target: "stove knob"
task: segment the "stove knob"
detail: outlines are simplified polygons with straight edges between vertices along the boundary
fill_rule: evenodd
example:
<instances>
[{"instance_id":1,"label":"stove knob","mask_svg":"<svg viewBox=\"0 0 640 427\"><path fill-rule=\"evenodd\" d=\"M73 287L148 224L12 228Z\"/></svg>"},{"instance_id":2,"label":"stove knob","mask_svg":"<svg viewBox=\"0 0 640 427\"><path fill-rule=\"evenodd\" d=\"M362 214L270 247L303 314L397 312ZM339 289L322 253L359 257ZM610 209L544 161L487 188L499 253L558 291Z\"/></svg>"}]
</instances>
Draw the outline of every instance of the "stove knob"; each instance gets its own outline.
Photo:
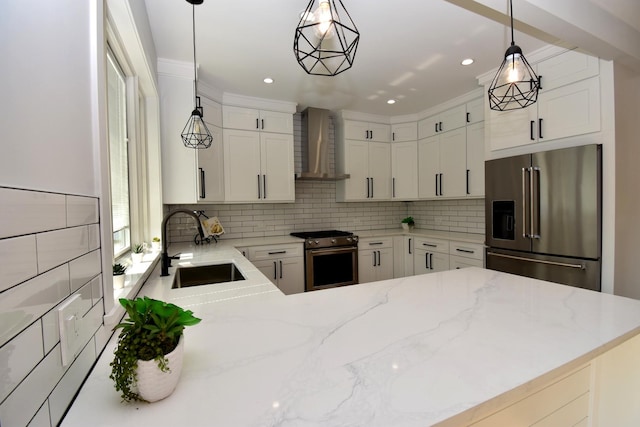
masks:
<instances>
[{"instance_id":1,"label":"stove knob","mask_svg":"<svg viewBox=\"0 0 640 427\"><path fill-rule=\"evenodd\" d=\"M318 239L317 241L316 239L314 242L315 245L318 245L319 243Z\"/></svg>"},{"instance_id":2,"label":"stove knob","mask_svg":"<svg viewBox=\"0 0 640 427\"><path fill-rule=\"evenodd\" d=\"M358 237L356 236L357 237L353 237L353 241L356 242L358 242Z\"/></svg>"},{"instance_id":3,"label":"stove knob","mask_svg":"<svg viewBox=\"0 0 640 427\"><path fill-rule=\"evenodd\" d=\"M331 239L331 243L334 244L337 242L336 239Z\"/></svg>"},{"instance_id":4,"label":"stove knob","mask_svg":"<svg viewBox=\"0 0 640 427\"><path fill-rule=\"evenodd\" d=\"M353 239L351 237L347 237L347 241L350 242L352 242Z\"/></svg>"}]
</instances>

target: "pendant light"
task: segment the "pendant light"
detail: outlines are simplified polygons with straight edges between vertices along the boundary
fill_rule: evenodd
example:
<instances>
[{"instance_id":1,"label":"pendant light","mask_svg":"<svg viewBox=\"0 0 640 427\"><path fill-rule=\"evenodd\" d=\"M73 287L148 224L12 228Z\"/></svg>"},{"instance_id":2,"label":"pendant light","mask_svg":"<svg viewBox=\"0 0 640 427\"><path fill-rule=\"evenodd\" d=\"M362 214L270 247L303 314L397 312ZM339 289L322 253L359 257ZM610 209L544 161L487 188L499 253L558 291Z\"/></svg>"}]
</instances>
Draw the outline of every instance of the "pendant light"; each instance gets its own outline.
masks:
<instances>
[{"instance_id":1,"label":"pendant light","mask_svg":"<svg viewBox=\"0 0 640 427\"><path fill-rule=\"evenodd\" d=\"M203 0L185 0L192 5L193 41L194 69L194 109L181 134L184 145L189 148L199 149L208 148L212 145L213 138L203 119L203 110L200 104L200 98L197 94L197 80L196 57L195 28L195 5L203 4Z\"/></svg>"},{"instance_id":2,"label":"pendant light","mask_svg":"<svg viewBox=\"0 0 640 427\"><path fill-rule=\"evenodd\" d=\"M505 58L497 72L488 90L489 103L492 110L504 111L524 108L536 102L539 88L540 90L540 82L538 77L523 55L521 48L514 43L512 0L510 0L511 34L511 44L505 54Z\"/></svg>"},{"instance_id":3,"label":"pendant light","mask_svg":"<svg viewBox=\"0 0 640 427\"><path fill-rule=\"evenodd\" d=\"M314 75L335 76L352 67L360 35L356 27L341 0L317 0L318 6L314 9L316 0L310 0L308 6L302 14L298 26L296 27L293 48L297 61L308 74Z\"/></svg>"}]
</instances>

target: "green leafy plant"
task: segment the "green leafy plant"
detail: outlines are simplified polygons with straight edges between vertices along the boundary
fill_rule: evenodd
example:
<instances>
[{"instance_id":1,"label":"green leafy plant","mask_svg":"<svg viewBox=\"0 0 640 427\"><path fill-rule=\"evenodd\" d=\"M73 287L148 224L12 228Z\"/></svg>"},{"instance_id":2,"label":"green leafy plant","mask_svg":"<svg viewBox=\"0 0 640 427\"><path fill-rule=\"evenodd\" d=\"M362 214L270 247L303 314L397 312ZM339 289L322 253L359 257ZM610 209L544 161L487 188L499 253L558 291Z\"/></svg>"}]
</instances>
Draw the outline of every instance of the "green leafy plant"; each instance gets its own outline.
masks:
<instances>
[{"instance_id":1,"label":"green leafy plant","mask_svg":"<svg viewBox=\"0 0 640 427\"><path fill-rule=\"evenodd\" d=\"M126 268L123 264L117 263L115 264L113 264L113 274L114 276L121 275L125 274Z\"/></svg>"},{"instance_id":2,"label":"green leafy plant","mask_svg":"<svg viewBox=\"0 0 640 427\"><path fill-rule=\"evenodd\" d=\"M143 253L144 249L144 245L142 244L135 244L132 249L132 252L135 253Z\"/></svg>"},{"instance_id":3,"label":"green leafy plant","mask_svg":"<svg viewBox=\"0 0 640 427\"><path fill-rule=\"evenodd\" d=\"M128 317L114 327L114 331L120 329L117 346L114 352L115 357L110 365L112 369L110 377L115 383L116 390L121 392L121 396L124 401L142 401L143 399L134 391L137 379L136 369L139 360L157 360L158 368L164 372L169 370L168 361L165 356L176 348L186 326L193 326L202 320L194 316L192 311L183 309L173 304L145 297L132 300L124 298L120 299L120 303L125 309Z\"/></svg>"},{"instance_id":4,"label":"green leafy plant","mask_svg":"<svg viewBox=\"0 0 640 427\"><path fill-rule=\"evenodd\" d=\"M152 239L152 243L153 242L159 243L161 241L159 237L153 237Z\"/></svg>"},{"instance_id":5,"label":"green leafy plant","mask_svg":"<svg viewBox=\"0 0 640 427\"><path fill-rule=\"evenodd\" d=\"M413 226L415 223L413 217L409 216L405 218L401 221L401 223L405 223L411 226Z\"/></svg>"}]
</instances>

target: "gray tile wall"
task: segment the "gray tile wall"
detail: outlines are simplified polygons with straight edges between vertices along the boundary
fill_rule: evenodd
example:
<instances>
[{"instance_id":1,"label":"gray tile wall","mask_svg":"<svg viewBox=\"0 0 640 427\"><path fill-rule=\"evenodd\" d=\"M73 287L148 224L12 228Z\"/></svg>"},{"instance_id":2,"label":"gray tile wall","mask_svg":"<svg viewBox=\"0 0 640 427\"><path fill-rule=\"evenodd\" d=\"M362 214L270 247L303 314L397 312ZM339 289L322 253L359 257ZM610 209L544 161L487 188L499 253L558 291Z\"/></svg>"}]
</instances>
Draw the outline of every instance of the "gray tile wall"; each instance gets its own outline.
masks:
<instances>
[{"instance_id":1,"label":"gray tile wall","mask_svg":"<svg viewBox=\"0 0 640 427\"><path fill-rule=\"evenodd\" d=\"M413 216L419 228L484 234L484 200L446 200L403 202L336 202L335 182L303 181L296 181L296 203L272 204L257 203L249 204L211 204L173 205L164 208L172 209L183 208L203 211L208 217L217 216L225 229L224 238L241 238L286 235L294 231L304 231L324 229L341 229L355 232L366 230L399 227L400 220L409 215ZM192 218L176 214L169 223L168 238L170 242L192 241L196 234ZM297 113L294 117L294 148L296 173L301 170L302 156L301 115ZM334 169L334 128L332 123L330 127L330 169Z\"/></svg>"}]
</instances>

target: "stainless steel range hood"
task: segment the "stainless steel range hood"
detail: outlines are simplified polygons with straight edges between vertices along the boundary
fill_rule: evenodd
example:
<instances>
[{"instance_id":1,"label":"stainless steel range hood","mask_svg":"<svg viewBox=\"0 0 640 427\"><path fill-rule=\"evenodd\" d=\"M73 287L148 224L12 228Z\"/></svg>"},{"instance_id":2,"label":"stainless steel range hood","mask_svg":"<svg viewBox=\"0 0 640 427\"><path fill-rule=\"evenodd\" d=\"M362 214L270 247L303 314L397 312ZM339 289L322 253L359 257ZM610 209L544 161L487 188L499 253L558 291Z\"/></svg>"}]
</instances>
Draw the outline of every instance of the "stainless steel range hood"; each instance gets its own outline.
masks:
<instances>
[{"instance_id":1,"label":"stainless steel range hood","mask_svg":"<svg viewBox=\"0 0 640 427\"><path fill-rule=\"evenodd\" d=\"M302 172L295 177L300 180L315 180L334 181L349 178L349 175L336 175L330 169L329 148L330 144L329 131L330 111L325 109L311 108L307 108L302 113Z\"/></svg>"}]
</instances>

